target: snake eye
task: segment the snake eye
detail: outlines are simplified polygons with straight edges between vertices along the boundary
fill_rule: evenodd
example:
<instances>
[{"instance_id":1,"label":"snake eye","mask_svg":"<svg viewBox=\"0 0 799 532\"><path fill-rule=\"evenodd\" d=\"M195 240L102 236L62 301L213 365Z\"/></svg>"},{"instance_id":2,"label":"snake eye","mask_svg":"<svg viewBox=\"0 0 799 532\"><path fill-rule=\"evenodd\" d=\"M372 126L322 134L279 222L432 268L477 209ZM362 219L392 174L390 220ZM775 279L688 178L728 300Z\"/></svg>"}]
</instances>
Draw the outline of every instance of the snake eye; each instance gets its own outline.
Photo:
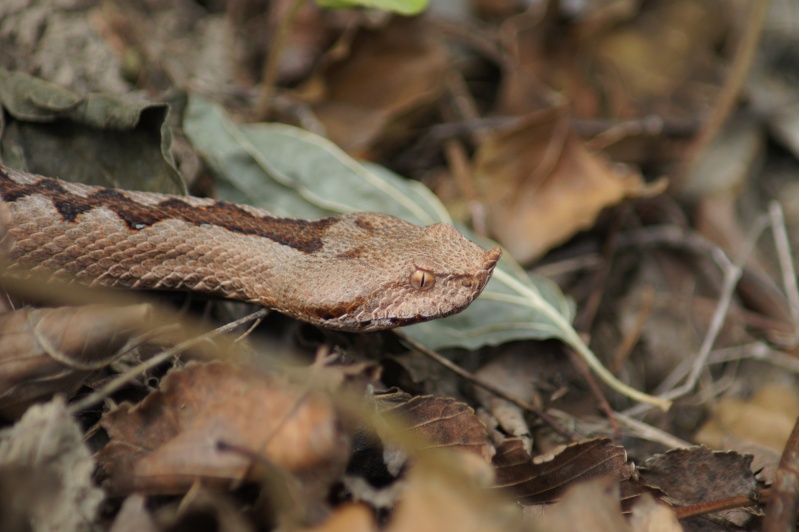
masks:
<instances>
[{"instance_id":1,"label":"snake eye","mask_svg":"<svg viewBox=\"0 0 799 532\"><path fill-rule=\"evenodd\" d=\"M424 291L431 289L435 284L435 275L426 271L416 270L410 275L410 285L417 290Z\"/></svg>"}]
</instances>

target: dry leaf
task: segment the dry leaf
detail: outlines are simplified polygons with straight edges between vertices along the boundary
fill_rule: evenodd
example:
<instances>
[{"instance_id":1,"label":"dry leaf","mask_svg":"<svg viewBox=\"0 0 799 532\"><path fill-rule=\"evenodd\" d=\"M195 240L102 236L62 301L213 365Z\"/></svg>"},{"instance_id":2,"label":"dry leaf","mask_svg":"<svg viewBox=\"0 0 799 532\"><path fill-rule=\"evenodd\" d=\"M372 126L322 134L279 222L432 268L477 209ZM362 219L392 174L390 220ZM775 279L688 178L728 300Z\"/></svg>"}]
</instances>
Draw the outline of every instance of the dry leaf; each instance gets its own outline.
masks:
<instances>
[{"instance_id":1,"label":"dry leaf","mask_svg":"<svg viewBox=\"0 0 799 532\"><path fill-rule=\"evenodd\" d=\"M749 399L744 400L733 397L723 397L718 401L712 416L696 434L696 440L716 448L721 448L724 437L733 437L738 440L757 444L768 448L777 453L781 453L791 433L795 421L799 416L799 395L794 388L775 383L764 386Z\"/></svg>"},{"instance_id":2,"label":"dry leaf","mask_svg":"<svg viewBox=\"0 0 799 532\"><path fill-rule=\"evenodd\" d=\"M496 487L505 489L524 505L546 503L556 501L566 489L574 483L599 477L613 478L617 483L630 478L634 468L627 464L627 455L623 447L612 444L610 440L605 438L598 438L559 447L550 453L531 458L524 449L522 440L516 439L507 440L497 448L497 454L493 460L497 476Z\"/></svg>"},{"instance_id":3,"label":"dry leaf","mask_svg":"<svg viewBox=\"0 0 799 532\"><path fill-rule=\"evenodd\" d=\"M340 63L335 64L324 74L325 98L313 106L313 110L326 129L327 136L346 151L357 157L368 158L376 143L388 141L385 137L388 126L402 118L406 118L435 101L443 90L443 73L448 57L445 48L424 19L406 19L394 18L390 24L377 32L363 31L352 45L352 54Z\"/></svg>"},{"instance_id":4,"label":"dry leaf","mask_svg":"<svg viewBox=\"0 0 799 532\"><path fill-rule=\"evenodd\" d=\"M565 107L560 106L527 116L518 126L493 133L477 148L473 170L480 197L488 209L488 229L518 262L527 263L584 229L591 227L602 209L617 204L626 198L652 195L662 191L664 183L647 186L639 174L613 165L603 155L591 153L571 128Z\"/></svg>"},{"instance_id":5,"label":"dry leaf","mask_svg":"<svg viewBox=\"0 0 799 532\"><path fill-rule=\"evenodd\" d=\"M500 503L489 494L479 489L480 481L466 475L458 468L443 470L440 466L422 463L411 469L408 476L402 498L398 503L389 523L386 528L387 532L439 532L445 530L464 532L485 532L522 530L520 523L516 522L516 513L512 508Z\"/></svg>"},{"instance_id":6,"label":"dry leaf","mask_svg":"<svg viewBox=\"0 0 799 532\"><path fill-rule=\"evenodd\" d=\"M622 532L631 530L621 512L619 501L619 488L617 480L613 478L596 478L590 481L576 483L568 488L560 501L550 506L526 508L524 513L534 525L542 530L553 531L573 531Z\"/></svg>"},{"instance_id":7,"label":"dry leaf","mask_svg":"<svg viewBox=\"0 0 799 532\"><path fill-rule=\"evenodd\" d=\"M0 440L0 530L53 530L74 531L93 530L96 515L105 494L91 483L94 465L78 424L67 412L64 399L58 398L49 403L32 407Z\"/></svg>"},{"instance_id":8,"label":"dry leaf","mask_svg":"<svg viewBox=\"0 0 799 532\"><path fill-rule=\"evenodd\" d=\"M345 503L338 507L325 522L312 528L304 529L304 532L377 532L378 528L375 520L374 511L366 505L357 503Z\"/></svg>"},{"instance_id":9,"label":"dry leaf","mask_svg":"<svg viewBox=\"0 0 799 532\"><path fill-rule=\"evenodd\" d=\"M683 529L678 520L675 513L669 507L664 504L656 502L655 498L649 494L643 494L632 508L632 514L628 521L632 532L681 532Z\"/></svg>"},{"instance_id":10,"label":"dry leaf","mask_svg":"<svg viewBox=\"0 0 799 532\"><path fill-rule=\"evenodd\" d=\"M494 449L488 437L488 430L475 414L472 407L448 397L420 396L409 398L408 394L396 394L390 399L384 395L375 397L383 413L395 416L407 424L407 430L411 431L428 443L431 448L456 450L472 452L489 462L494 454Z\"/></svg>"},{"instance_id":11,"label":"dry leaf","mask_svg":"<svg viewBox=\"0 0 799 532\"><path fill-rule=\"evenodd\" d=\"M47 398L57 392L69 393L78 387L87 375L106 366L114 360L133 335L145 330L151 315L151 305L143 304L124 307L111 307L104 305L91 305L74 308L68 307L52 309L26 309L0 315L0 415L17 418L33 402Z\"/></svg>"},{"instance_id":12,"label":"dry leaf","mask_svg":"<svg viewBox=\"0 0 799 532\"><path fill-rule=\"evenodd\" d=\"M146 499L143 495L135 494L126 498L121 507L110 529L110 532L158 532L158 528L145 505Z\"/></svg>"},{"instance_id":13,"label":"dry leaf","mask_svg":"<svg viewBox=\"0 0 799 532\"><path fill-rule=\"evenodd\" d=\"M280 468L293 472L313 471L318 478L342 473L348 450L347 438L339 432L339 422L330 401L324 395L249 368L216 363L212 364L192 364L169 373L162 382L161 388L136 406L125 404L103 416L100 424L108 433L110 441L96 458L108 476L106 487L113 492L181 493L197 480L224 486L231 486L254 475L252 457L259 457ZM220 443L251 454L218 449Z\"/></svg>"},{"instance_id":14,"label":"dry leaf","mask_svg":"<svg viewBox=\"0 0 799 532\"><path fill-rule=\"evenodd\" d=\"M666 495L668 500L676 505L685 505L696 504L740 496L753 497L757 494L755 477L751 470L752 457L732 452L715 452L705 447L698 446L692 448L672 450L664 454L656 455L646 461L639 471L640 477L643 482L661 489Z\"/></svg>"}]
</instances>

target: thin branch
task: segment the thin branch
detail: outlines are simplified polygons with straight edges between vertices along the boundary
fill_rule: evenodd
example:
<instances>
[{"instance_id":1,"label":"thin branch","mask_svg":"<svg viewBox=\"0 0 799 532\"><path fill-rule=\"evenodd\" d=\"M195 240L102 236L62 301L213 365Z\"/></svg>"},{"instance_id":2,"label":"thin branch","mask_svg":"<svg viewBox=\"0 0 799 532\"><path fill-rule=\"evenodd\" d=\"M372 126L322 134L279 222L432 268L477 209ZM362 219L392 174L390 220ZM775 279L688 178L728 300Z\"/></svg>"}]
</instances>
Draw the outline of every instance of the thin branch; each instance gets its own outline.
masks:
<instances>
[{"instance_id":1,"label":"thin branch","mask_svg":"<svg viewBox=\"0 0 799 532\"><path fill-rule=\"evenodd\" d=\"M278 67L285 46L286 40L291 32L300 9L307 0L293 0L287 11L280 21L275 33L275 37L270 44L268 53L263 69L259 95L255 110L255 116L258 121L268 120L272 107L272 102L277 80Z\"/></svg>"},{"instance_id":2,"label":"thin branch","mask_svg":"<svg viewBox=\"0 0 799 532\"><path fill-rule=\"evenodd\" d=\"M260 309L260 310L242 318L201 335L184 341L161 353L156 355L121 374L99 389L68 406L68 411L72 416L99 403L134 379L139 375L156 367L182 352L198 344L230 331L245 323L263 318L269 313L269 309Z\"/></svg>"},{"instance_id":3,"label":"thin branch","mask_svg":"<svg viewBox=\"0 0 799 532\"><path fill-rule=\"evenodd\" d=\"M750 11L744 19L748 21L732 63L729 69L729 75L716 99L716 103L700 132L689 146L677 175L677 181L683 183L686 179L688 173L724 124L736 102L745 82L753 60L768 8L769 0L758 0L752 2Z\"/></svg>"},{"instance_id":4,"label":"thin branch","mask_svg":"<svg viewBox=\"0 0 799 532\"><path fill-rule=\"evenodd\" d=\"M799 327L799 290L797 287L797 276L792 257L782 209L778 201L771 201L769 207L769 214L771 221L771 227L782 275L783 285L789 305L789 309L794 325Z\"/></svg>"},{"instance_id":5,"label":"thin branch","mask_svg":"<svg viewBox=\"0 0 799 532\"><path fill-rule=\"evenodd\" d=\"M628 429L628 434L647 441L658 443L670 449L690 447L692 444L673 435L663 430L626 415L616 412L615 417L617 421Z\"/></svg>"},{"instance_id":6,"label":"thin branch","mask_svg":"<svg viewBox=\"0 0 799 532\"><path fill-rule=\"evenodd\" d=\"M724 271L724 277L720 297L709 328L695 360L693 369L685 383L681 386L676 388L666 395L672 398L680 397L692 391L706 365L707 359L726 318L737 285L743 273L743 265L752 251L760 235L767 226L768 222L765 217L761 217L756 221L748 238L742 255L739 260Z\"/></svg>"},{"instance_id":7,"label":"thin branch","mask_svg":"<svg viewBox=\"0 0 799 532\"><path fill-rule=\"evenodd\" d=\"M723 279L720 296L709 327L692 365L692 369L685 383L657 396L664 399L672 400L690 393L694 388L706 366L711 350L724 323L734 295L736 286L743 273L743 265L752 251L761 234L768 224L768 218L764 215L756 220L744 246L744 251L737 262L732 262L720 248L711 245L709 251L723 272ZM631 416L648 411L650 407L644 404L640 404L629 409L624 413ZM695 246L700 241L706 246L706 241L697 235L692 240Z\"/></svg>"},{"instance_id":8,"label":"thin branch","mask_svg":"<svg viewBox=\"0 0 799 532\"><path fill-rule=\"evenodd\" d=\"M523 409L536 415L549 425L554 430L571 441L574 441L574 435L560 426L556 420L540 409L530 404L520 400L506 393L502 390L483 380L455 364L438 353L428 348L410 337L401 331L394 331L400 338L414 349L450 371L471 383Z\"/></svg>"},{"instance_id":9,"label":"thin branch","mask_svg":"<svg viewBox=\"0 0 799 532\"><path fill-rule=\"evenodd\" d=\"M766 532L775 532L787 530L797 530L795 525L799 503L799 419L797 419L790 436L784 448L774 480L762 530Z\"/></svg>"}]
</instances>

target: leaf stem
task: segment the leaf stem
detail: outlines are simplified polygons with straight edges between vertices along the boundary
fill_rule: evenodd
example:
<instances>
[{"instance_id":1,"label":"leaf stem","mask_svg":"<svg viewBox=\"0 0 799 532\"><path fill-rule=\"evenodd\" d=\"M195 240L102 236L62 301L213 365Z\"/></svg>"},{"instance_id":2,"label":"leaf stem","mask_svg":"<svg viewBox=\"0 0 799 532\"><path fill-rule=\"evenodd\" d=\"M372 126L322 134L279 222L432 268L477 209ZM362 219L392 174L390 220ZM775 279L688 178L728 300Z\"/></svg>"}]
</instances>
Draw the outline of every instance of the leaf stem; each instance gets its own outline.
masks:
<instances>
[{"instance_id":1,"label":"leaf stem","mask_svg":"<svg viewBox=\"0 0 799 532\"><path fill-rule=\"evenodd\" d=\"M531 306L544 313L556 326L562 333L560 339L572 347L598 377L612 389L636 401L653 405L665 411L670 408L671 402L667 400L646 394L619 381L610 371L606 369L595 355L561 314L556 311L550 304L543 300L539 292L516 279L501 270L495 270L494 277L519 293L524 295Z\"/></svg>"}]
</instances>

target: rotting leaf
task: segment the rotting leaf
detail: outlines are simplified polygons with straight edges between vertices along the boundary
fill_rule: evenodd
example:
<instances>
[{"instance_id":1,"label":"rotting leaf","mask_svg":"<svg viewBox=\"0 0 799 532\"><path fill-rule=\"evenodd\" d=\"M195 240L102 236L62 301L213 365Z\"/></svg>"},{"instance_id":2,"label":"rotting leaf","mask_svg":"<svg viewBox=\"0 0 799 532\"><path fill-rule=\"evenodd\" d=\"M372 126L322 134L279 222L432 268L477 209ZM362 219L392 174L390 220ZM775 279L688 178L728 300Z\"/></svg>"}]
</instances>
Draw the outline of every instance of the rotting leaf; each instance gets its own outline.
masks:
<instances>
[{"instance_id":1,"label":"rotting leaf","mask_svg":"<svg viewBox=\"0 0 799 532\"><path fill-rule=\"evenodd\" d=\"M122 307L110 307L106 305L91 305L75 308L66 307L53 309L24 309L0 315L0 416L18 418L31 403L49 397L56 392L72 392L87 375L110 364L120 353L133 335L145 330L150 320L151 305L142 304Z\"/></svg>"},{"instance_id":2,"label":"rotting leaf","mask_svg":"<svg viewBox=\"0 0 799 532\"><path fill-rule=\"evenodd\" d=\"M432 448L444 448L454 450L462 450L474 453L489 462L494 454L494 449L489 439L488 430L475 414L474 409L469 406L450 397L422 396L409 397L405 394L395 394L392 400L384 399L379 395L375 398L381 413L395 416L406 424L408 430L420 437Z\"/></svg>"},{"instance_id":3,"label":"rotting leaf","mask_svg":"<svg viewBox=\"0 0 799 532\"><path fill-rule=\"evenodd\" d=\"M149 493L181 493L197 480L216 485L231 486L254 475L250 458L242 453L219 449L218 444L224 443L233 448L249 452L284 470L297 473L313 470L316 478L323 479L327 470L333 476L343 472L348 449L347 437L340 432L340 423L330 401L324 395L250 368L219 363L203 364L192 363L181 369L170 372L163 380L159 391L151 394L137 405L125 404L103 416L100 424L108 433L110 441L96 458L108 476L105 486L113 493L124 494L134 491Z\"/></svg>"},{"instance_id":4,"label":"rotting leaf","mask_svg":"<svg viewBox=\"0 0 799 532\"><path fill-rule=\"evenodd\" d=\"M497 454L493 460L497 473L496 487L504 489L515 496L519 502L526 505L555 502L569 486L576 482L601 477L609 477L618 482L631 478L633 467L627 464L627 455L623 447L612 444L608 438L598 438L559 447L550 453L532 458L525 450L521 439L508 439L497 447Z\"/></svg>"},{"instance_id":5,"label":"rotting leaf","mask_svg":"<svg viewBox=\"0 0 799 532\"><path fill-rule=\"evenodd\" d=\"M0 141L0 160L11 166L48 176L97 185L172 193L185 193L185 187L170 155L171 133L166 123L168 104L147 102L137 99L99 94L80 96L58 85L18 72L10 72L0 69L0 106L11 116L3 125Z\"/></svg>"},{"instance_id":6,"label":"rotting leaf","mask_svg":"<svg viewBox=\"0 0 799 532\"><path fill-rule=\"evenodd\" d=\"M703 446L681 449L675 449L648 459L639 469L640 478L644 483L658 488L665 493L667 501L679 506L703 503L736 497L755 497L757 492L757 483L751 468L752 456L731 452L717 452Z\"/></svg>"}]
</instances>

